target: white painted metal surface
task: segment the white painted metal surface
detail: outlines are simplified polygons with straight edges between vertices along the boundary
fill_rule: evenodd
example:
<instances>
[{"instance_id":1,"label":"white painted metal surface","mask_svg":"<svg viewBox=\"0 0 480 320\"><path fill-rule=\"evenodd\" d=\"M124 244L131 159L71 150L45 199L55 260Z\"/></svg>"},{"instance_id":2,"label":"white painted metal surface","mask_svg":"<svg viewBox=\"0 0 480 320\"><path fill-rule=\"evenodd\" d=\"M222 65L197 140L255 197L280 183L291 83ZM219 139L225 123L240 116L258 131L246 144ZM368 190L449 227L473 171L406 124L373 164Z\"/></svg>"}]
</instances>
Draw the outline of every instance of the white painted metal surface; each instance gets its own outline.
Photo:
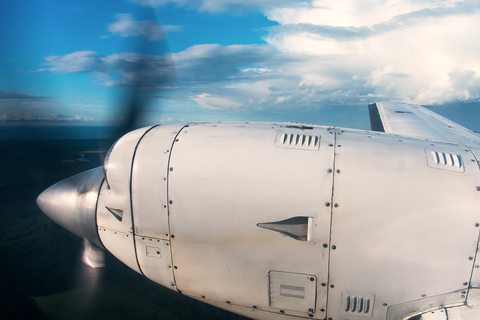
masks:
<instances>
[{"instance_id":1,"label":"white painted metal surface","mask_svg":"<svg viewBox=\"0 0 480 320\"><path fill-rule=\"evenodd\" d=\"M220 302L279 313L282 308L269 306L268 277L270 270L315 275L317 284L317 299L313 317L321 319L325 317L331 194L332 190L333 150L333 134L328 133L325 128L315 128L311 130L289 129L292 133L306 133L321 136L319 151L276 147L277 133L286 129L278 125L234 124L210 123L193 125L184 129L177 138L171 154L169 178L169 205L172 253L177 288L187 295L199 298L203 296L206 302ZM257 223L285 220L297 216L313 217L313 233L310 241L300 241L273 231L257 227ZM287 314L309 316L304 312L282 310Z\"/></svg>"},{"instance_id":2,"label":"white painted metal surface","mask_svg":"<svg viewBox=\"0 0 480 320\"><path fill-rule=\"evenodd\" d=\"M332 209L332 232L331 239L328 317L336 318L341 317L340 310L342 291L357 291L371 293L377 297L373 313L373 319L384 319L389 306L449 293L457 291L456 298L452 302L464 303L465 295L460 292L468 289L477 243L479 229L476 225L480 212L480 204L476 187L479 171L473 156L467 149L452 144L432 143L409 139L399 139L392 135L371 136L365 133L352 133L346 131L337 135L335 154L334 199L338 206ZM426 146L447 153L460 155L463 159L465 168L463 172L433 168L428 165L425 150ZM388 319L400 319L399 314Z\"/></svg>"},{"instance_id":3,"label":"white painted metal surface","mask_svg":"<svg viewBox=\"0 0 480 320\"><path fill-rule=\"evenodd\" d=\"M141 236L152 237L165 240L169 239L169 233L167 203L167 187L168 165L170 154L170 150L174 142L175 137L185 124L180 125L158 126L148 131L138 144L136 151L132 169L132 200L135 234Z\"/></svg>"},{"instance_id":4,"label":"white painted metal surface","mask_svg":"<svg viewBox=\"0 0 480 320\"><path fill-rule=\"evenodd\" d=\"M142 236L135 236L136 251L138 262L142 272L146 277L155 282L172 290L176 290L175 283L173 276L173 268L171 259L170 244L169 240L165 240L161 239Z\"/></svg>"},{"instance_id":5,"label":"white painted metal surface","mask_svg":"<svg viewBox=\"0 0 480 320\"><path fill-rule=\"evenodd\" d=\"M132 163L136 147L141 138L150 127L146 127L128 133L118 140L107 156L108 160L105 165L106 180L103 184L101 188L97 205L97 222L99 229L99 235L103 246L121 261L134 270L140 273L137 262L135 251L132 222L131 203L130 188ZM122 214L121 220L106 208L117 210L121 210Z\"/></svg>"},{"instance_id":6,"label":"white painted metal surface","mask_svg":"<svg viewBox=\"0 0 480 320\"><path fill-rule=\"evenodd\" d=\"M389 133L416 137L430 139L459 143L463 143L469 145L480 145L480 137L472 131L421 106L395 102L377 102L378 111L384 127L385 132Z\"/></svg>"}]
</instances>

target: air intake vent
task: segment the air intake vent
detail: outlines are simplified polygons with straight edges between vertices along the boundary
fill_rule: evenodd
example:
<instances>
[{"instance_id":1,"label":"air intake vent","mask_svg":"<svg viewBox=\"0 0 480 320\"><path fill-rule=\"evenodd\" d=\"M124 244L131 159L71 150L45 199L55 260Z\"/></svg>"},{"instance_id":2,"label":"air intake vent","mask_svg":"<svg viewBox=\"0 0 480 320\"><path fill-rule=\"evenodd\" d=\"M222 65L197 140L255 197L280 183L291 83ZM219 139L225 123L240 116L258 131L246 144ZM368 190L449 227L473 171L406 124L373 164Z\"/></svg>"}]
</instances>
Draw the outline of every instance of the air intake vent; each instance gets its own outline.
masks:
<instances>
[{"instance_id":1,"label":"air intake vent","mask_svg":"<svg viewBox=\"0 0 480 320\"><path fill-rule=\"evenodd\" d=\"M458 172L464 172L464 165L461 157L459 154L455 154L433 150L425 149L427 159L427 163L429 167Z\"/></svg>"},{"instance_id":2,"label":"air intake vent","mask_svg":"<svg viewBox=\"0 0 480 320\"><path fill-rule=\"evenodd\" d=\"M342 292L342 314L354 315L367 317L371 317L373 313L374 302L374 298L375 298L374 294L355 292Z\"/></svg>"},{"instance_id":3,"label":"air intake vent","mask_svg":"<svg viewBox=\"0 0 480 320\"><path fill-rule=\"evenodd\" d=\"M284 148L299 149L306 150L310 150L314 151L319 150L320 144L320 136L300 133L294 132L296 133L290 132L278 132L275 143L276 147Z\"/></svg>"}]
</instances>

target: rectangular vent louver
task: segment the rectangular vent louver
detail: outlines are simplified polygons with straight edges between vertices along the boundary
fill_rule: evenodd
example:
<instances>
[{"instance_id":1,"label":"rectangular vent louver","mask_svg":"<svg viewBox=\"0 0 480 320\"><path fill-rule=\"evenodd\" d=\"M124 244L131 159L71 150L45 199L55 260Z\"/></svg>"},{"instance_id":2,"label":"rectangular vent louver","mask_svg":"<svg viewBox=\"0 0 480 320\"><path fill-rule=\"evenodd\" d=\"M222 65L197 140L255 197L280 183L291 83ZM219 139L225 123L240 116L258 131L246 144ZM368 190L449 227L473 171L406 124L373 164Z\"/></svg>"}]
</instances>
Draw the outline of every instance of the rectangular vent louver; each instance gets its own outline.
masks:
<instances>
[{"instance_id":1,"label":"rectangular vent louver","mask_svg":"<svg viewBox=\"0 0 480 320\"><path fill-rule=\"evenodd\" d=\"M275 146L281 148L286 148L317 151L319 150L320 144L320 136L309 134L300 133L294 132L288 132L284 131L278 133L276 139Z\"/></svg>"},{"instance_id":2,"label":"rectangular vent louver","mask_svg":"<svg viewBox=\"0 0 480 320\"><path fill-rule=\"evenodd\" d=\"M353 292L342 292L342 314L354 315L366 317L372 317L373 314L374 300L375 297L374 294L367 293Z\"/></svg>"},{"instance_id":3,"label":"rectangular vent louver","mask_svg":"<svg viewBox=\"0 0 480 320\"><path fill-rule=\"evenodd\" d=\"M427 159L427 163L429 167L458 172L464 172L464 164L462 158L459 154L456 154L429 149L425 149Z\"/></svg>"}]
</instances>

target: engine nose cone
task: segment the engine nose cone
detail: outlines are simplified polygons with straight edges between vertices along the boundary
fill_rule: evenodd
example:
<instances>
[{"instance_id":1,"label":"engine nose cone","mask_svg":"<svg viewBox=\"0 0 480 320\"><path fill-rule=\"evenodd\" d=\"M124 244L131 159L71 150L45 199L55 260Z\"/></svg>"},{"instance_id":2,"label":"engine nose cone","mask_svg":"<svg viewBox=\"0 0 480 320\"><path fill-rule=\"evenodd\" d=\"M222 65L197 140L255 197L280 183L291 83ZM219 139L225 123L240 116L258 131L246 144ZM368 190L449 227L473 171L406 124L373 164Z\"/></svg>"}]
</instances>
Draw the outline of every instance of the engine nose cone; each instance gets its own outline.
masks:
<instances>
[{"instance_id":1,"label":"engine nose cone","mask_svg":"<svg viewBox=\"0 0 480 320\"><path fill-rule=\"evenodd\" d=\"M104 178L103 173L103 167L98 167L70 177L55 184L44 191L38 196L36 202L39 207L48 217L61 226L80 237L86 239L98 247L103 247L98 235L96 220L96 207L99 190Z\"/></svg>"}]
</instances>

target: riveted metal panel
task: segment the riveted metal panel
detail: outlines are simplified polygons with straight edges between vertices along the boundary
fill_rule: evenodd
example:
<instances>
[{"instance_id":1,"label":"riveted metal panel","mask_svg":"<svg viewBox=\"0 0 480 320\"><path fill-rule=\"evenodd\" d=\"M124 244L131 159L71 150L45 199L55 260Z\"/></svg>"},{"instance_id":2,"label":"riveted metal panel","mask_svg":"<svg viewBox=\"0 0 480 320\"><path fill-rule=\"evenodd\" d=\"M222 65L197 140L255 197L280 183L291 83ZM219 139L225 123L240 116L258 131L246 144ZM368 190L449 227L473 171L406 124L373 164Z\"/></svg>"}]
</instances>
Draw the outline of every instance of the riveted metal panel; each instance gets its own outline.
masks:
<instances>
[{"instance_id":1,"label":"riveted metal panel","mask_svg":"<svg viewBox=\"0 0 480 320\"><path fill-rule=\"evenodd\" d=\"M168 240L141 236L135 236L135 240L138 262L144 275L151 280L165 287L176 291L173 275L173 269L170 250L170 244Z\"/></svg>"},{"instance_id":2,"label":"riveted metal panel","mask_svg":"<svg viewBox=\"0 0 480 320\"><path fill-rule=\"evenodd\" d=\"M306 313L315 311L316 289L316 279L314 275L301 274L275 271L269 271L269 300L272 307L284 310L292 310Z\"/></svg>"},{"instance_id":3,"label":"riveted metal panel","mask_svg":"<svg viewBox=\"0 0 480 320\"><path fill-rule=\"evenodd\" d=\"M333 134L328 134L325 128L315 127L308 134L321 136L319 152L306 152L302 150L276 147L274 143L281 126L273 124L232 124L212 123L192 125L179 134L172 150L169 175L169 213L173 264L177 267L174 271L177 288L185 294L210 303L227 301L232 305L279 313L281 309L270 307L269 302L269 291L268 273L272 270L315 275L317 285L317 298L313 318L324 319L326 304L326 290L330 220L330 206L332 186L333 148ZM300 241L280 233L257 227L257 224L285 220L297 216L312 217L312 228L310 241ZM283 310L285 315L309 316L304 312Z\"/></svg>"},{"instance_id":4,"label":"riveted metal panel","mask_svg":"<svg viewBox=\"0 0 480 320\"><path fill-rule=\"evenodd\" d=\"M105 167L106 178L100 191L97 206L97 224L100 229L110 230L113 232L100 232L99 235L104 247L125 264L139 273L135 252L132 221L130 188L132 163L136 147L139 141L146 131L152 127L148 127L138 129L128 133L118 140L111 150L108 155L108 160ZM118 214L113 214L122 211L120 220ZM117 239L122 239L122 241L117 241ZM116 236L122 234L123 236Z\"/></svg>"},{"instance_id":5,"label":"riveted metal panel","mask_svg":"<svg viewBox=\"0 0 480 320\"><path fill-rule=\"evenodd\" d=\"M169 239L169 234L167 204L167 183L168 163L172 144L175 137L185 124L176 124L172 125L158 126L149 131L145 135L138 144L132 169L132 200L135 234L138 235L163 239Z\"/></svg>"},{"instance_id":6,"label":"riveted metal panel","mask_svg":"<svg viewBox=\"0 0 480 320\"><path fill-rule=\"evenodd\" d=\"M475 187L478 175L478 169L472 155L466 148L450 144L403 138L388 134L373 136L358 132L345 131L336 137L334 189L332 216L332 236L331 240L328 317L336 318L340 317L342 291L357 291L375 294L375 307L372 318L384 320L388 306L419 301L415 305L419 308L435 308L432 303L442 303L440 299L426 300L430 297L452 294L449 303L464 303L466 294L460 293L468 288L478 236L478 228L474 227L478 219L480 207L478 192ZM448 170L438 170L427 165L425 151L429 147L446 153L458 155L463 159L464 174ZM394 316L390 319L402 319Z\"/></svg>"}]
</instances>

